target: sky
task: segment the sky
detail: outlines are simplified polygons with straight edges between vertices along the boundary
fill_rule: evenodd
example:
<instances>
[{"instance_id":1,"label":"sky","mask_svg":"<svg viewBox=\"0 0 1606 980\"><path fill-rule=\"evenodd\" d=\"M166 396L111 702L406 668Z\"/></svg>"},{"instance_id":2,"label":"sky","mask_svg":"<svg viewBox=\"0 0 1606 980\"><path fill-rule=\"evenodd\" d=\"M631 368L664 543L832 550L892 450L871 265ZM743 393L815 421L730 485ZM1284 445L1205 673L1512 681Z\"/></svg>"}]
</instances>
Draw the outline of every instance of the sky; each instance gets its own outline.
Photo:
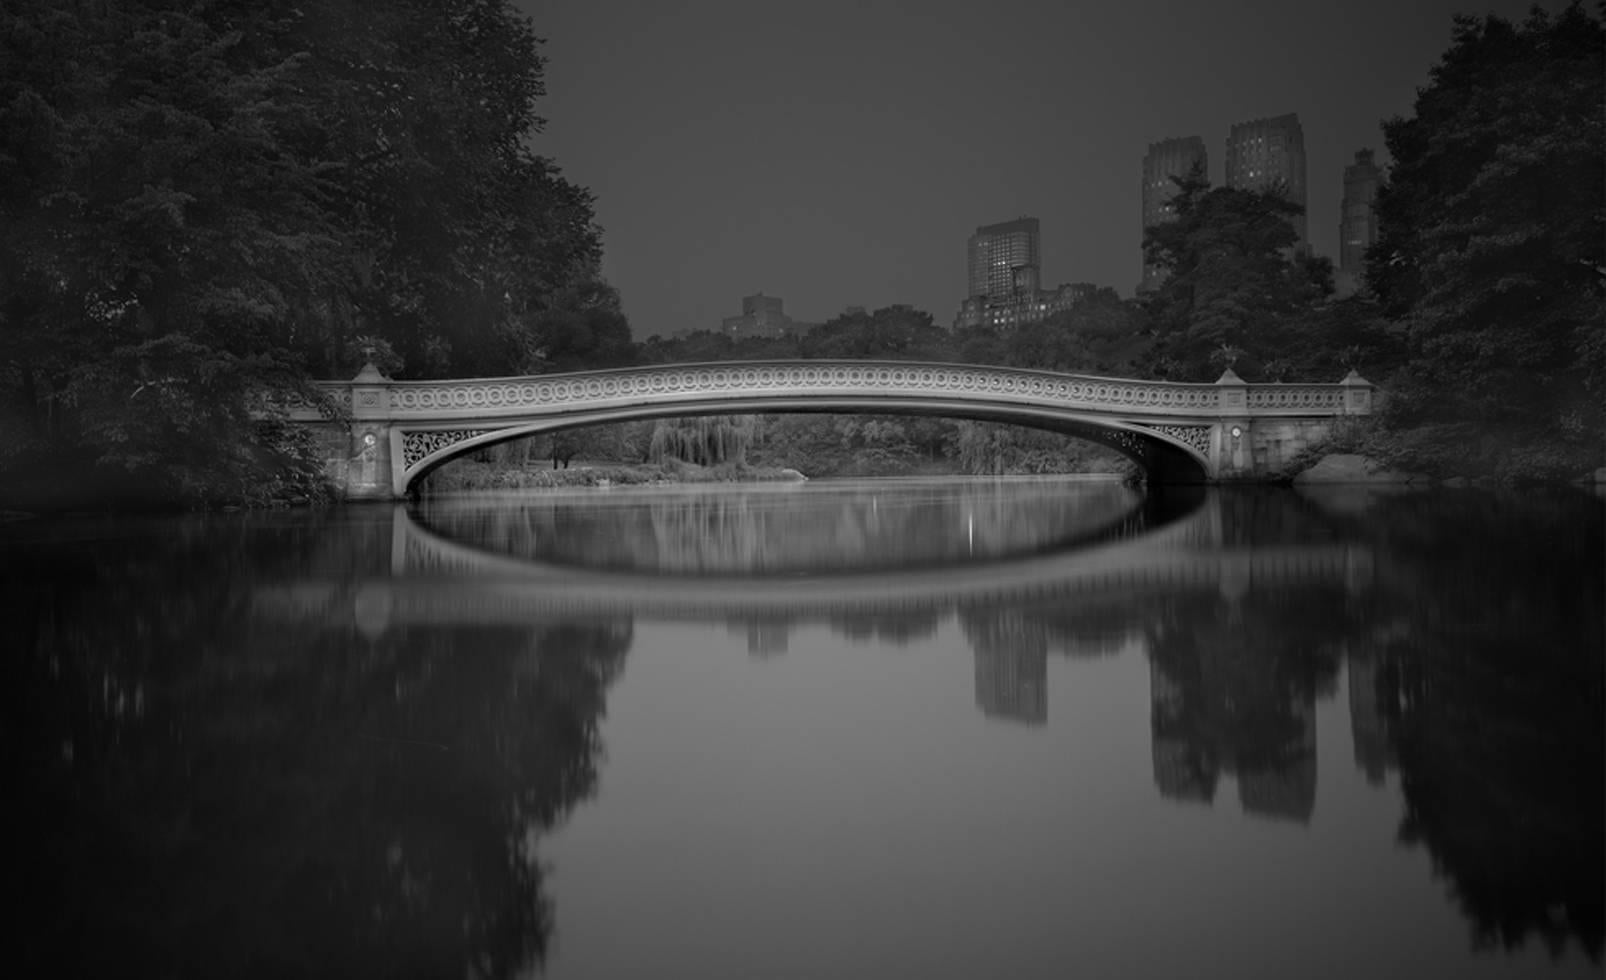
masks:
<instances>
[{"instance_id":1,"label":"sky","mask_svg":"<svg viewBox=\"0 0 1606 980\"><path fill-rule=\"evenodd\" d=\"M1208 149L1211 181L1222 182L1226 135L1234 122L1296 112L1303 126L1307 163L1309 237L1316 253L1336 259L1343 168L1366 146L1387 162L1379 121L1410 112L1416 92L1449 44L1456 12L1523 18L1528 0L1339 0L1320 4L1282 0L1212 0L1208 3L1012 0L890 2L823 0L514 0L546 42L545 128L533 146L594 195L605 248L604 275L618 288L636 339L718 327L753 292L781 297L796 320L825 321L850 306L914 305L948 326L966 292L965 244L976 227L1028 215L1041 220L1042 283L1094 282L1130 296L1141 272L1140 166L1148 144L1169 137L1201 135Z\"/></svg>"}]
</instances>

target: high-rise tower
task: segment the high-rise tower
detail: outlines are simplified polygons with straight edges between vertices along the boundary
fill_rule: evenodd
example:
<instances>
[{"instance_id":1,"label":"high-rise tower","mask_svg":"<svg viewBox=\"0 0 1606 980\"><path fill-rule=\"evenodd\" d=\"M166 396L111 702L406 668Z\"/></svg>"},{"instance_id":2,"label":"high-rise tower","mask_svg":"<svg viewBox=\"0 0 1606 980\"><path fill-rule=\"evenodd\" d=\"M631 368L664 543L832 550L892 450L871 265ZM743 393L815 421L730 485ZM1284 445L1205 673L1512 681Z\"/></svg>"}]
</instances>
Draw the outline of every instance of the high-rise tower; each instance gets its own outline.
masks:
<instances>
[{"instance_id":1,"label":"high-rise tower","mask_svg":"<svg viewBox=\"0 0 1606 980\"><path fill-rule=\"evenodd\" d=\"M967 248L969 297L986 297L996 302L1006 302L1016 297L1035 295L1039 285L1040 271L1040 235L1038 218L1022 217L1012 221L979 227L969 239Z\"/></svg>"},{"instance_id":2,"label":"high-rise tower","mask_svg":"<svg viewBox=\"0 0 1606 980\"><path fill-rule=\"evenodd\" d=\"M1288 200L1303 209L1307 204L1306 161L1302 129L1297 113L1255 120L1232 125L1226 144L1226 187L1264 190L1280 186ZM1302 213L1291 218L1296 234L1296 251L1309 252L1306 216Z\"/></svg>"},{"instance_id":3,"label":"high-rise tower","mask_svg":"<svg viewBox=\"0 0 1606 980\"><path fill-rule=\"evenodd\" d=\"M1364 281L1366 249L1376 241L1377 229L1374 203L1381 176L1380 168L1374 162L1372 149L1364 148L1356 152L1354 164L1346 166L1343 174L1344 188L1341 204L1339 261L1335 276L1335 283L1339 297L1353 295Z\"/></svg>"},{"instance_id":4,"label":"high-rise tower","mask_svg":"<svg viewBox=\"0 0 1606 980\"><path fill-rule=\"evenodd\" d=\"M1168 204L1178 190L1172 178L1187 176L1196 166L1203 175L1208 173L1207 151L1202 137L1173 138L1150 144L1143 160L1142 177L1142 228L1146 229L1174 218ZM1144 291L1154 288L1164 277L1164 271L1145 262L1138 290Z\"/></svg>"}]
</instances>

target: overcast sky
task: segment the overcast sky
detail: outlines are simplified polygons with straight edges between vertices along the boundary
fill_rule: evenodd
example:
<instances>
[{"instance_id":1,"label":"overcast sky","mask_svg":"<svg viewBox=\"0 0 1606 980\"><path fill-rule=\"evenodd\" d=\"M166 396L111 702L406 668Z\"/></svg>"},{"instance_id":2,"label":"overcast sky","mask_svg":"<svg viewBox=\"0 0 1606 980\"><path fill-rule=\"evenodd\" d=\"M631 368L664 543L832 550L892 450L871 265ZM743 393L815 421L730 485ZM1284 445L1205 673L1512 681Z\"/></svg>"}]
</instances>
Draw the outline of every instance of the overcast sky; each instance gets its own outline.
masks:
<instances>
[{"instance_id":1,"label":"overcast sky","mask_svg":"<svg viewBox=\"0 0 1606 980\"><path fill-rule=\"evenodd\" d=\"M636 338L716 327L754 291L782 297L793 318L825 321L848 305L912 304L949 325L966 291L965 242L976 226L1028 215L1041 219L1043 284L1090 280L1130 296L1140 274L1140 167L1148 142L1198 134L1208 147L1212 181L1221 182L1227 131L1233 122L1296 111L1302 121L1308 162L1309 234L1316 253L1336 258L1343 167L1365 146L1386 160L1379 120L1409 111L1416 91L1450 41L1454 12L1524 16L1526 0L1346 0L1323 3L1245 0L1207 2L996 0L850 3L839 0L515 0L545 39L548 125L535 147L595 195L606 251L604 272L620 292Z\"/></svg>"}]
</instances>

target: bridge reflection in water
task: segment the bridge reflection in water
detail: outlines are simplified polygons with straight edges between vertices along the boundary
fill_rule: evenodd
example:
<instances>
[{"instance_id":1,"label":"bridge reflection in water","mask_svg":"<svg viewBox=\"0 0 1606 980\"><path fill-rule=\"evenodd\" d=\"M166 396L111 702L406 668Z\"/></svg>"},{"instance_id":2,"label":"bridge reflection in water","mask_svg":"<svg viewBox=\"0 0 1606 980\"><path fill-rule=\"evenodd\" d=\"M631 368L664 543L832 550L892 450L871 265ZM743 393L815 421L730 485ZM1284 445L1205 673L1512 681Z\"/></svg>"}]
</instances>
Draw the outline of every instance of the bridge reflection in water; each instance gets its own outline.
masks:
<instances>
[{"instance_id":1,"label":"bridge reflection in water","mask_svg":"<svg viewBox=\"0 0 1606 980\"><path fill-rule=\"evenodd\" d=\"M673 575L589 569L499 554L451 540L425 526L404 506L390 510L390 569L359 579L307 580L260 589L253 598L259 615L358 631L372 640L392 630L461 626L540 626L562 621L675 620L725 623L758 659L783 654L794 629L821 623L847 636L903 644L932 636L952 616L973 651L976 707L989 719L1032 726L1048 721L1048 657L1102 657L1145 646L1150 659L1152 748L1155 785L1171 800L1210 802L1224 773L1235 777L1242 806L1247 813L1304 821L1312 814L1316 789L1314 704L1324 676L1338 671L1337 656L1257 649L1242 610L1282 602L1292 590L1326 590L1357 598L1371 589L1374 572L1371 551L1351 544L1233 545L1214 494L1191 513L1150 531L1130 515L1112 525L1110 538L1059 552L889 572L806 575ZM1357 751L1370 728L1363 717L1356 730ZM1333 622L1312 625L1332 637Z\"/></svg>"},{"instance_id":2,"label":"bridge reflection in water","mask_svg":"<svg viewBox=\"0 0 1606 980\"><path fill-rule=\"evenodd\" d=\"M555 618L620 615L697 620L780 616L796 621L932 610L949 611L964 605L1050 601L1073 605L1183 592L1212 591L1231 601L1257 589L1303 585L1369 586L1373 572L1370 551L1352 545L1224 546L1219 510L1208 505L1160 529L1061 553L1030 555L985 563L909 569L896 572L767 577L735 574L687 576L586 569L496 554L447 539L422 526L404 505L391 509L391 572L357 580L307 580L259 590L254 599L259 612L322 621L333 627L352 623L371 637L394 627L461 624L490 625L545 622Z\"/></svg>"}]
</instances>

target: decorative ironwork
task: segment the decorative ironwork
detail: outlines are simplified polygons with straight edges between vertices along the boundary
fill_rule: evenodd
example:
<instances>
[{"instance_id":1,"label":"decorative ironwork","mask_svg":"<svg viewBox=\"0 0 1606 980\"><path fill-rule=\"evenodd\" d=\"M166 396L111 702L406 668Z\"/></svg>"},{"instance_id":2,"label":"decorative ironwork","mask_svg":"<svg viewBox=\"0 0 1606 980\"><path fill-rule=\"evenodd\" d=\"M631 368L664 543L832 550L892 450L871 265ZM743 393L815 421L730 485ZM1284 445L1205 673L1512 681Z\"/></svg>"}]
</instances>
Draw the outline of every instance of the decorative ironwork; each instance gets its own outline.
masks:
<instances>
[{"instance_id":1,"label":"decorative ironwork","mask_svg":"<svg viewBox=\"0 0 1606 980\"><path fill-rule=\"evenodd\" d=\"M1203 425L1149 425L1154 431L1183 443L1204 457L1209 458L1211 444L1211 426Z\"/></svg>"},{"instance_id":2,"label":"decorative ironwork","mask_svg":"<svg viewBox=\"0 0 1606 980\"><path fill-rule=\"evenodd\" d=\"M402 436L403 462L405 468L411 468L426 458L444 449L463 441L474 438L493 430L481 429L417 432L405 432Z\"/></svg>"},{"instance_id":3,"label":"decorative ironwork","mask_svg":"<svg viewBox=\"0 0 1606 980\"><path fill-rule=\"evenodd\" d=\"M1145 459L1149 448L1141 437L1130 431L1123 429L1101 429L1091 434L1097 439L1136 459Z\"/></svg>"}]
</instances>

